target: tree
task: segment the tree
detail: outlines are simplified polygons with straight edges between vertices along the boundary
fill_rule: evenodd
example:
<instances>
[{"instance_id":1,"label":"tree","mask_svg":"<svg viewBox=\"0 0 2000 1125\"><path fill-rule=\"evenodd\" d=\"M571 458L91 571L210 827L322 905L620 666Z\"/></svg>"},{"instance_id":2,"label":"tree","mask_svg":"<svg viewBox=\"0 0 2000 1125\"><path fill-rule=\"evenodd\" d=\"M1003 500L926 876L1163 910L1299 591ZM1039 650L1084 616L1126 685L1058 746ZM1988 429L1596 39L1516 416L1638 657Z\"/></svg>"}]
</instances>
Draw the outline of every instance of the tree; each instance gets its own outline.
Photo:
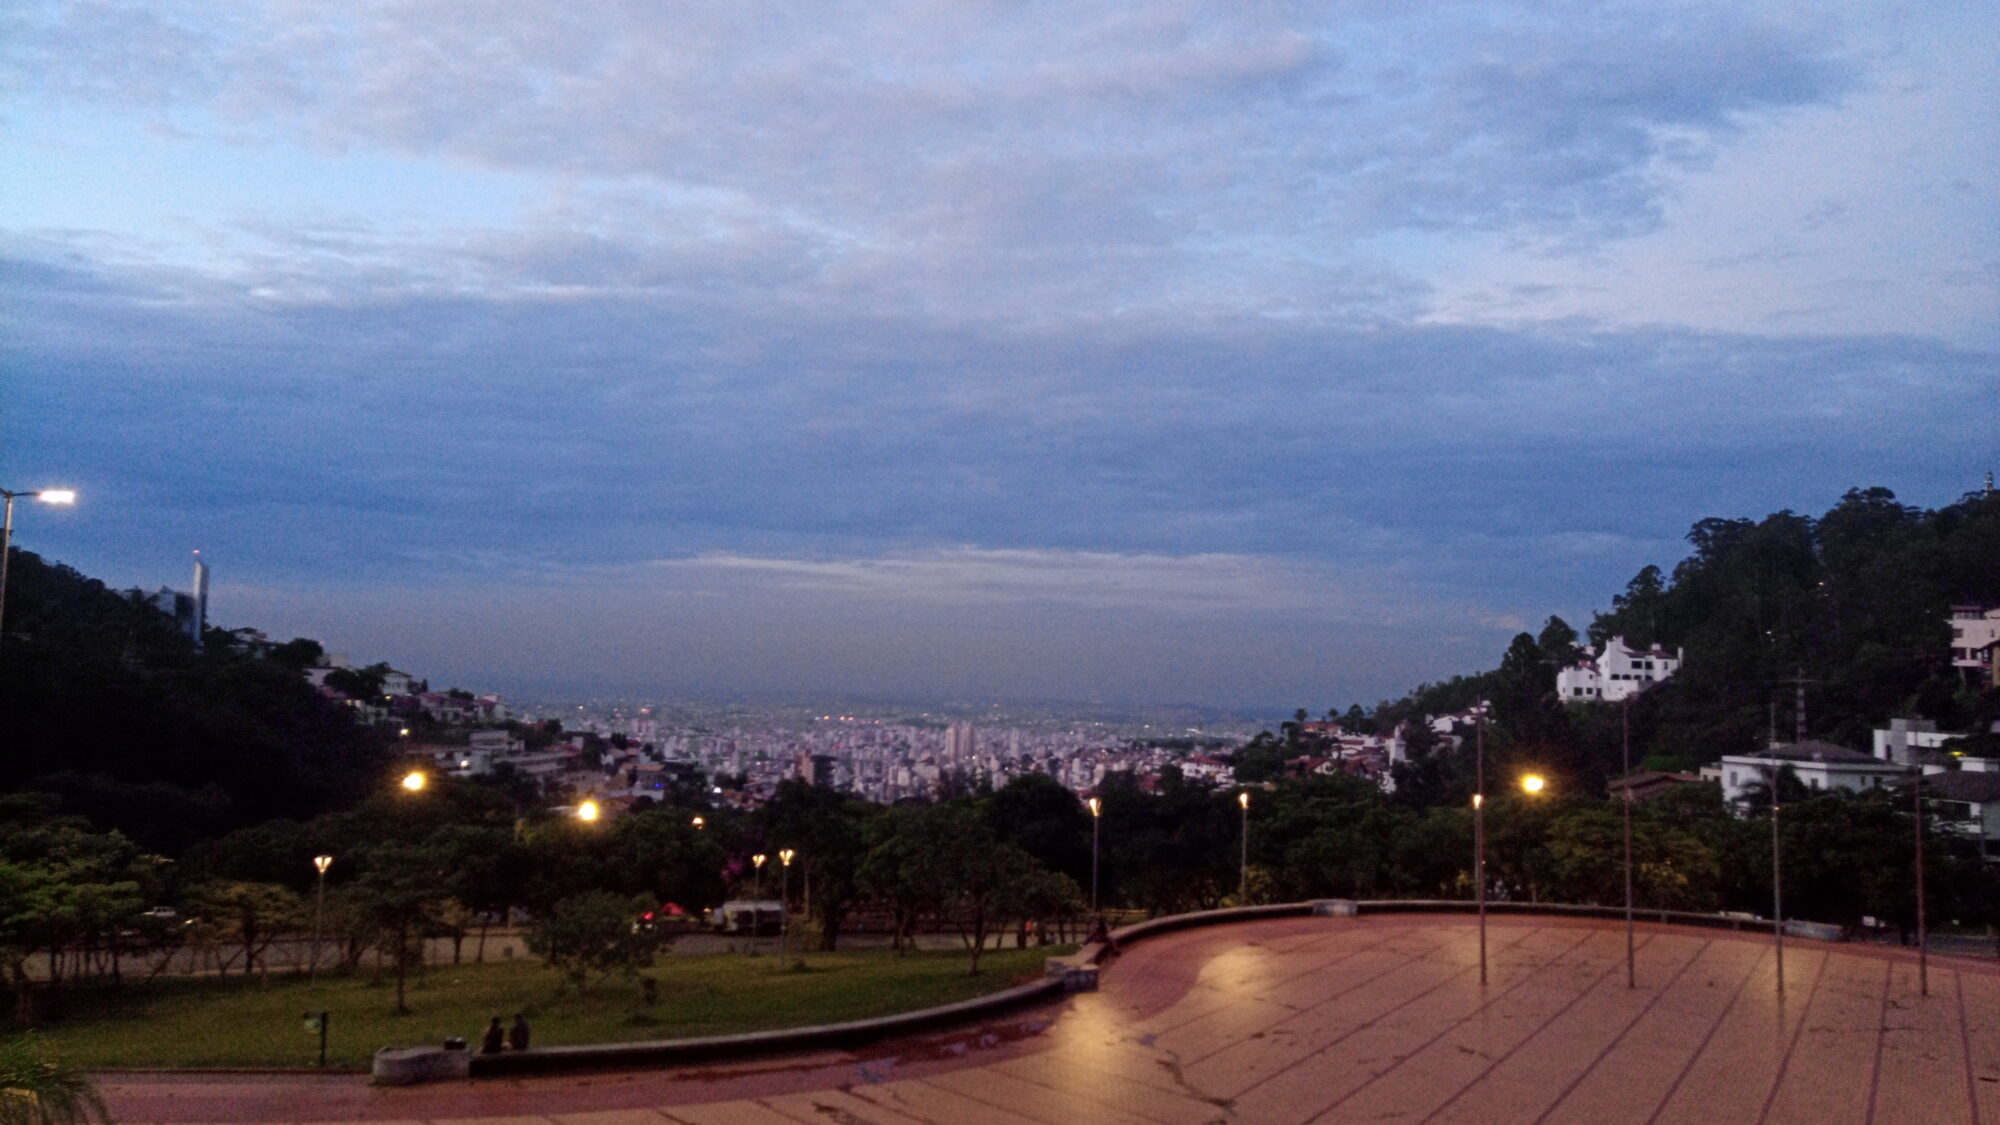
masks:
<instances>
[{"instance_id":1,"label":"tree","mask_svg":"<svg viewBox=\"0 0 2000 1125\"><path fill-rule=\"evenodd\" d=\"M246 976L256 971L261 954L281 935L295 931L303 924L304 908L300 897L280 884L255 882L212 882L197 885L188 891L183 913L212 922L225 937L241 945L243 953L243 972Z\"/></svg>"},{"instance_id":2,"label":"tree","mask_svg":"<svg viewBox=\"0 0 2000 1125\"><path fill-rule=\"evenodd\" d=\"M1042 773L1029 773L1015 777L985 800L985 821L1000 840L1016 844L1043 866L1079 882L1089 878L1091 826L1089 814L1077 796L1054 778Z\"/></svg>"},{"instance_id":3,"label":"tree","mask_svg":"<svg viewBox=\"0 0 2000 1125\"><path fill-rule=\"evenodd\" d=\"M810 879L812 909L820 922L822 950L834 950L846 916L858 895L857 874L867 849L866 823L875 807L832 790L793 778L780 783L772 799L761 810L766 850L774 853L779 847L795 848L803 867L801 884Z\"/></svg>"},{"instance_id":4,"label":"tree","mask_svg":"<svg viewBox=\"0 0 2000 1125\"><path fill-rule=\"evenodd\" d=\"M409 969L423 962L423 939L439 927L439 915L446 897L446 858L432 848L389 843L364 854L364 870L354 886L356 910L375 937L378 947L389 955L396 976L396 1014L407 1014L406 983Z\"/></svg>"},{"instance_id":5,"label":"tree","mask_svg":"<svg viewBox=\"0 0 2000 1125\"><path fill-rule=\"evenodd\" d=\"M605 891L591 891L558 901L548 913L534 920L525 939L529 949L571 979L580 993L586 991L591 974L602 976L615 971L629 977L651 964L660 939L654 928L639 925L637 919L654 905L642 896L623 896Z\"/></svg>"}]
</instances>

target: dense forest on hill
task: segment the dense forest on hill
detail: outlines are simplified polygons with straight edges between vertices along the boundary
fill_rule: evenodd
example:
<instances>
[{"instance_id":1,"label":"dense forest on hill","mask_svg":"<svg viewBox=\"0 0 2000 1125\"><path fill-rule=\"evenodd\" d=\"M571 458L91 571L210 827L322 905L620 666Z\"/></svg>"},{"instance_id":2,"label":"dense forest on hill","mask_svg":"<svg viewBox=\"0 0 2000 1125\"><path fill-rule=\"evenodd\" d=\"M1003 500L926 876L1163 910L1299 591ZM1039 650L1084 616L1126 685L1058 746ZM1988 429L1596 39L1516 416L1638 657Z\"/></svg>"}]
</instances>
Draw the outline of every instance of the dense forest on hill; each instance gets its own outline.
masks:
<instances>
[{"instance_id":1,"label":"dense forest on hill","mask_svg":"<svg viewBox=\"0 0 2000 1125\"><path fill-rule=\"evenodd\" d=\"M0 642L0 701L8 749L0 758L0 791L31 789L60 794L64 807L103 828L116 828L147 849L177 855L189 842L280 816L307 816L356 802L386 767L389 747L378 733L355 723L346 709L319 696L299 671L319 650L311 641L280 645L266 657L252 656L232 633L211 629L200 651L163 615L70 568L16 549L12 556L4 640Z\"/></svg>"},{"instance_id":2,"label":"dense forest on hill","mask_svg":"<svg viewBox=\"0 0 2000 1125\"><path fill-rule=\"evenodd\" d=\"M1564 704L1554 695L1555 671L1578 655L1580 645L1622 635L1629 644L1685 648L1686 663L1676 675L1632 701L1630 718L1635 765L1686 770L1730 753L1759 749L1772 730L1788 741L1795 729L1797 680L1804 679L1807 734L1866 751L1874 729L1893 717L1931 718L1944 730L1983 731L2000 718L2000 692L1968 684L1950 662L1948 613L1954 603L2000 604L2000 494L1974 493L1934 511L1903 504L1886 488L1853 489L1819 518L1782 511L1759 520L1712 518L1697 522L1687 535L1692 551L1668 572L1648 565L1589 623L1585 637L1552 616L1538 635L1518 634L1492 671L1422 686L1401 700L1380 704L1369 718L1375 727L1466 708L1483 696L1494 704L1488 747L1501 769L1516 764L1555 772L1595 793L1620 767L1621 717L1613 704ZM1442 756L1410 770L1411 801L1457 800L1470 790L1463 761Z\"/></svg>"}]
</instances>

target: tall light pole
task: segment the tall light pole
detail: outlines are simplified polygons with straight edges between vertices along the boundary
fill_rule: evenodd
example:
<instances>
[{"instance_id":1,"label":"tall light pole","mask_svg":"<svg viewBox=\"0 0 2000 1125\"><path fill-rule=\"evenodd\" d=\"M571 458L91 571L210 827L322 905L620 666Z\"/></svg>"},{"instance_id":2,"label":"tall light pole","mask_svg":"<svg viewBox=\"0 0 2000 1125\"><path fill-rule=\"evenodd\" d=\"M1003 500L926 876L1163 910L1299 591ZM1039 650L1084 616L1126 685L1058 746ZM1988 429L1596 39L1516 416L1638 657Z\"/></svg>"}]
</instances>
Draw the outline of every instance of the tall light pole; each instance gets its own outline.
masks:
<instances>
[{"instance_id":1,"label":"tall light pole","mask_svg":"<svg viewBox=\"0 0 2000 1125\"><path fill-rule=\"evenodd\" d=\"M331 855L320 855L313 858L312 862L317 874L315 901L313 938L309 967L309 985L316 983L317 957L320 945L321 925L325 876L333 860Z\"/></svg>"},{"instance_id":2,"label":"tall light pole","mask_svg":"<svg viewBox=\"0 0 2000 1125\"><path fill-rule=\"evenodd\" d=\"M1923 768L1921 760L1917 760L1917 750L1913 746L1911 750L1915 774L1913 789L1915 882L1916 898L1916 932L1919 955L1920 995L1928 997L1928 975L1924 862L1925 858L1922 789Z\"/></svg>"},{"instance_id":3,"label":"tall light pole","mask_svg":"<svg viewBox=\"0 0 2000 1125\"><path fill-rule=\"evenodd\" d=\"M1239 792L1238 801L1242 812L1240 837L1241 849L1239 887L1239 905L1248 905L1247 888L1247 820L1250 798L1248 791Z\"/></svg>"},{"instance_id":4,"label":"tall light pole","mask_svg":"<svg viewBox=\"0 0 2000 1125\"><path fill-rule=\"evenodd\" d=\"M1621 731L1622 735L1624 868L1625 914L1627 945L1627 967L1628 989L1636 989L1635 950L1633 843L1631 811L1633 798L1630 757L1629 696L1621 703Z\"/></svg>"},{"instance_id":5,"label":"tall light pole","mask_svg":"<svg viewBox=\"0 0 2000 1125\"><path fill-rule=\"evenodd\" d=\"M781 887L781 960L788 955L789 913L788 890L789 872L795 853L794 849L786 848L778 852L783 868Z\"/></svg>"},{"instance_id":6,"label":"tall light pole","mask_svg":"<svg viewBox=\"0 0 2000 1125\"><path fill-rule=\"evenodd\" d=\"M1476 719L1476 789L1473 800L1475 843L1475 863L1474 876L1477 907L1479 980L1483 988L1487 983L1488 977L1486 917L1486 885L1484 877L1484 861L1485 839L1483 824L1484 786L1484 740L1485 716L1483 706Z\"/></svg>"},{"instance_id":7,"label":"tall light pole","mask_svg":"<svg viewBox=\"0 0 2000 1125\"><path fill-rule=\"evenodd\" d=\"M1094 916L1099 912L1099 827L1101 819L1101 801L1094 795L1086 802L1092 818L1091 910Z\"/></svg>"},{"instance_id":8,"label":"tall light pole","mask_svg":"<svg viewBox=\"0 0 2000 1125\"><path fill-rule=\"evenodd\" d=\"M50 489L19 491L0 489L0 496L4 496L4 521L0 521L0 640L4 640L4 614L8 569L11 553L11 531L14 503L16 497L27 497L53 505L74 505L76 497L75 491L66 489Z\"/></svg>"},{"instance_id":9,"label":"tall light pole","mask_svg":"<svg viewBox=\"0 0 2000 1125\"><path fill-rule=\"evenodd\" d=\"M753 956L758 948L759 929L761 924L760 912L762 899L761 871L768 858L765 853L756 853L751 858L756 872L755 885L755 894L752 904L752 920L750 949Z\"/></svg>"},{"instance_id":10,"label":"tall light pole","mask_svg":"<svg viewBox=\"0 0 2000 1125\"><path fill-rule=\"evenodd\" d=\"M1768 752L1771 756L1770 805L1771 839L1773 878L1773 928L1777 994L1782 998L1785 992L1781 862L1779 826L1780 798L1779 794L1780 762L1774 747Z\"/></svg>"}]
</instances>

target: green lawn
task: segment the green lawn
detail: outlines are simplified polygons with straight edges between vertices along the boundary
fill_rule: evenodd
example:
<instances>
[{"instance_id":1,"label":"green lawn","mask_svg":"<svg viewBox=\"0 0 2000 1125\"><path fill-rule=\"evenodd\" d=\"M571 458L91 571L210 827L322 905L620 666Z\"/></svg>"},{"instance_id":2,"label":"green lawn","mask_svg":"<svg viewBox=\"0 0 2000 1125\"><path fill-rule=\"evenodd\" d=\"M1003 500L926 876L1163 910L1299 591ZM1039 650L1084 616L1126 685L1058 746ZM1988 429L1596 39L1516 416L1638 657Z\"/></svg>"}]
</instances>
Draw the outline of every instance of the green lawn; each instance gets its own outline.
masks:
<instances>
[{"instance_id":1,"label":"green lawn","mask_svg":"<svg viewBox=\"0 0 2000 1125\"><path fill-rule=\"evenodd\" d=\"M808 954L802 971L774 956L666 955L646 974L657 980L657 1003L645 1006L638 983L615 977L594 981L583 996L538 962L506 961L481 965L435 966L410 982L408 1016L395 1016L393 981L374 983L367 972L307 984L303 979L273 977L267 988L234 979L163 979L150 984L69 992L37 1033L44 1047L80 1068L312 1065L318 1038L303 1028L304 1012L329 1011L329 1067L364 1070L379 1046L437 1043L451 1036L465 1036L474 1046L491 1016L526 1012L538 1046L705 1035L843 1021L932 1006L992 992L1040 975L1043 960L1073 946L985 953L978 977L969 976L961 952L912 953L900 958L887 951Z\"/></svg>"}]
</instances>

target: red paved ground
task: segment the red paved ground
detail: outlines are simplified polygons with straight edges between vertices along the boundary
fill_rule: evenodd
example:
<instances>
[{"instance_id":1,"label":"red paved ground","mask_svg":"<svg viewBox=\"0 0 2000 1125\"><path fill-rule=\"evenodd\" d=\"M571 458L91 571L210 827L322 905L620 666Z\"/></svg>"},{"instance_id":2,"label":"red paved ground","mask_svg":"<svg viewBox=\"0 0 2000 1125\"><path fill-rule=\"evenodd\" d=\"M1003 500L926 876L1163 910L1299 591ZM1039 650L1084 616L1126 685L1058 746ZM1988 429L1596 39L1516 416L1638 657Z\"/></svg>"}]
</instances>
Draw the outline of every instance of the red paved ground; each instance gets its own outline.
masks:
<instances>
[{"instance_id":1,"label":"red paved ground","mask_svg":"<svg viewBox=\"0 0 2000 1125\"><path fill-rule=\"evenodd\" d=\"M1625 988L1622 924L1512 917L1490 923L1490 984L1479 987L1471 918L1380 915L1354 919L1286 919L1189 931L1138 944L1104 973L1101 992L950 1035L885 1043L871 1050L652 1072L379 1089L346 1077L105 1078L101 1086L119 1122L446 1121L469 1118L573 1125L787 1123L1156 1123L1359 1121L1535 1123L2000 1123L2000 967L1934 957L1929 998L1918 996L1914 958L1898 950L1798 942L1786 946L1787 998L1776 997L1768 937L1641 925L1637 990Z\"/></svg>"}]
</instances>

